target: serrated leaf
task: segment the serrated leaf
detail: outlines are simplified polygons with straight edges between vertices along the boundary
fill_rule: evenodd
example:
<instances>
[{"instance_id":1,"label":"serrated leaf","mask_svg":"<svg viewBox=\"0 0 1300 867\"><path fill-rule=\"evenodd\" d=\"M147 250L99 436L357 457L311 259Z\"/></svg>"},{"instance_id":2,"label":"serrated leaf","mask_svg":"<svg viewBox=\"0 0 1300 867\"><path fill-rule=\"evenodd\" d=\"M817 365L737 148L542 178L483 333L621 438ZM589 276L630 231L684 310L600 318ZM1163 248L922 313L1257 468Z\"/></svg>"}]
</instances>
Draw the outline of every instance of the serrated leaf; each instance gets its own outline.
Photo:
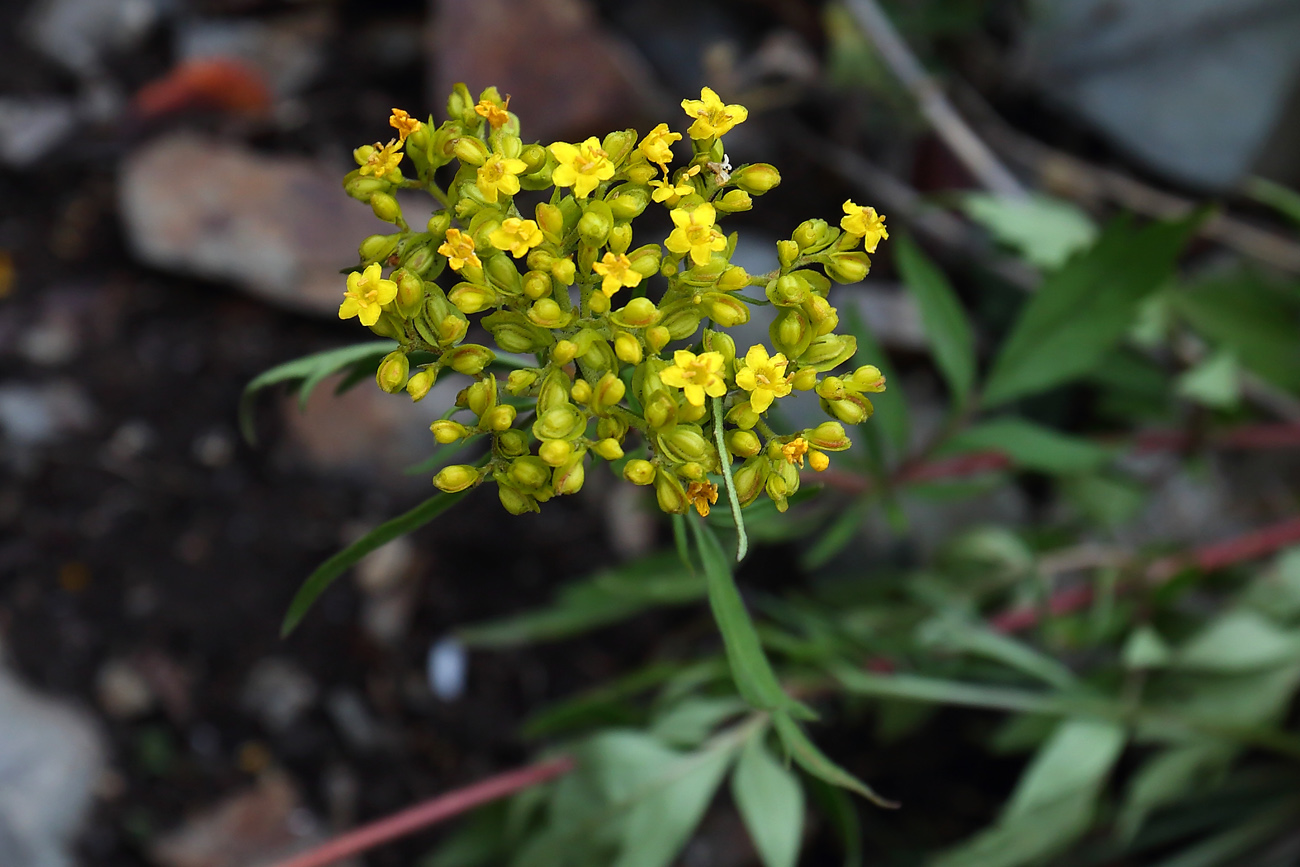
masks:
<instances>
[{"instance_id":1,"label":"serrated leaf","mask_svg":"<svg viewBox=\"0 0 1300 867\"><path fill-rule=\"evenodd\" d=\"M282 637L290 634L317 599L340 575L366 555L392 540L409 533L433 520L467 495L469 490L453 494L438 493L404 514L385 522L321 564L307 579L294 596L281 628Z\"/></svg>"},{"instance_id":2,"label":"serrated leaf","mask_svg":"<svg viewBox=\"0 0 1300 867\"><path fill-rule=\"evenodd\" d=\"M1079 474L1095 471L1113 456L1114 450L1036 424L1019 417L1004 417L976 424L959 433L938 453L942 456L978 451L988 451L1002 453L1016 466L1023 469L1063 475Z\"/></svg>"},{"instance_id":3,"label":"serrated leaf","mask_svg":"<svg viewBox=\"0 0 1300 867\"><path fill-rule=\"evenodd\" d=\"M975 380L975 358L974 339L966 313L943 273L908 236L898 240L895 250L897 264L905 286L917 301L925 331L936 363L952 391L955 405L964 405Z\"/></svg>"},{"instance_id":4,"label":"serrated leaf","mask_svg":"<svg viewBox=\"0 0 1300 867\"><path fill-rule=\"evenodd\" d=\"M761 735L750 739L743 749L731 779L732 794L746 828L765 867L795 867L801 845L804 816L804 793L797 777L776 760L765 747Z\"/></svg>"},{"instance_id":5,"label":"serrated leaf","mask_svg":"<svg viewBox=\"0 0 1300 867\"><path fill-rule=\"evenodd\" d=\"M305 405L315 386L329 376L368 359L379 359L396 348L397 344L390 339L357 344L313 354L284 363L261 373L246 386L242 395L238 411L239 427L247 442L255 444L256 438L252 416L252 402L258 392L275 384L303 380L298 394L300 405Z\"/></svg>"},{"instance_id":6,"label":"serrated leaf","mask_svg":"<svg viewBox=\"0 0 1300 867\"><path fill-rule=\"evenodd\" d=\"M1091 250L1077 257L1047 279L1037 294L1026 304L993 364L983 396L984 406L994 406L1052 388L1084 375L1098 365L1132 325L1141 302L1168 279L1180 251L1204 215L1199 213L1180 221L1154 224L1135 231L1127 218L1114 221Z\"/></svg>"},{"instance_id":7,"label":"serrated leaf","mask_svg":"<svg viewBox=\"0 0 1300 867\"><path fill-rule=\"evenodd\" d=\"M788 713L777 711L772 714L772 720L787 754L803 769L814 776L832 785L854 792L884 808L896 808L898 804L882 797L863 782L826 757L808 737L799 725Z\"/></svg>"},{"instance_id":8,"label":"serrated leaf","mask_svg":"<svg viewBox=\"0 0 1300 867\"><path fill-rule=\"evenodd\" d=\"M753 623L735 584L729 562L712 530L701 520L689 522L695 536L696 548L701 558L711 609L723 638L726 654L738 689L743 698L754 707L768 710L789 707L794 703L783 691L763 650Z\"/></svg>"}]
</instances>

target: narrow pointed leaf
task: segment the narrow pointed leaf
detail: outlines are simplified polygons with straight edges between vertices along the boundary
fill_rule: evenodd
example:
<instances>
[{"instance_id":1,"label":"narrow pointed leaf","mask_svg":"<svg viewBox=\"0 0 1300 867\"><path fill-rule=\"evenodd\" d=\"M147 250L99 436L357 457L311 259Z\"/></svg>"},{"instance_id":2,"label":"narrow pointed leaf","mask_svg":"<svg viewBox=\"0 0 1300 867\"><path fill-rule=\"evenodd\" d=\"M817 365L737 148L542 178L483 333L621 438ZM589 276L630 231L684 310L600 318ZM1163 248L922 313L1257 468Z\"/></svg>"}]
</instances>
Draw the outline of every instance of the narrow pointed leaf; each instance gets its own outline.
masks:
<instances>
[{"instance_id":1,"label":"narrow pointed leaf","mask_svg":"<svg viewBox=\"0 0 1300 867\"><path fill-rule=\"evenodd\" d=\"M807 736L797 722L787 713L779 711L772 715L773 722L788 755L807 772L830 784L852 791L885 808L897 808L898 804L882 797L864 783L826 757Z\"/></svg>"},{"instance_id":2,"label":"narrow pointed leaf","mask_svg":"<svg viewBox=\"0 0 1300 867\"><path fill-rule=\"evenodd\" d=\"M925 331L937 365L952 392L954 405L964 404L973 386L975 378L975 357L974 338L966 313L943 273L909 237L902 237L895 249L899 269L906 287L917 301Z\"/></svg>"},{"instance_id":3,"label":"narrow pointed leaf","mask_svg":"<svg viewBox=\"0 0 1300 867\"><path fill-rule=\"evenodd\" d=\"M773 757L764 745L762 735L749 739L743 750L731 780L732 794L750 837L765 867L795 867L801 843L804 819L804 793L797 777Z\"/></svg>"}]
</instances>

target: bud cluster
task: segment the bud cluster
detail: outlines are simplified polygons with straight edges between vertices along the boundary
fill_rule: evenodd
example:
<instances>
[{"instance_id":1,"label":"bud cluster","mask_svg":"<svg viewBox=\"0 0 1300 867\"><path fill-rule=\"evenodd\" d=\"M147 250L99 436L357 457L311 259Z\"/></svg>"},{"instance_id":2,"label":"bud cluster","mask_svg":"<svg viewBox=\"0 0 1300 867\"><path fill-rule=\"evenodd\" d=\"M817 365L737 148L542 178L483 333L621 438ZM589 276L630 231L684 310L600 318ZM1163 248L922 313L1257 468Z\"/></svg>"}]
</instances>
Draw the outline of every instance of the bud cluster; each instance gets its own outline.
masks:
<instances>
[{"instance_id":1,"label":"bud cluster","mask_svg":"<svg viewBox=\"0 0 1300 867\"><path fill-rule=\"evenodd\" d=\"M474 100L463 83L449 97L446 122L420 121L395 108L390 119L398 138L358 149L344 188L397 231L364 239L339 312L400 345L380 363L375 379L383 390L421 400L447 371L471 378L451 410L430 428L439 444L487 436L491 451L484 466L446 466L433 480L442 491L457 492L492 479L506 508L517 515L582 487L589 457L619 463L627 481L652 487L664 512L707 512L718 496L714 477L731 468L742 506L766 493L781 510L800 484L799 467L825 470L829 453L850 447L843 424L860 424L873 412L867 393L883 391L884 379L872 365L838 377L823 376L854 357L855 339L835 332L839 317L827 299L831 282L854 283L866 276L876 244L888 234L876 211L846 202L841 228L810 219L777 245L779 269L757 276L730 262L738 239L719 230L720 217L752 208L752 199L780 184L778 170L764 163L730 167L721 137L748 117L744 106L724 104L711 89L681 104L690 118L691 161L670 172L679 135L662 123L643 137L628 129L578 143L524 144L518 119L493 87ZM764 417L773 404L795 391L815 391L831 421L789 434L774 432ZM749 321L752 304L775 305L769 348L758 344L741 354L725 330ZM632 223L651 206L665 207L674 227L667 238L637 245ZM473 321L501 351L536 359L500 381L489 367L498 359L492 348L465 341ZM409 224L394 193L402 189L424 189L437 203L423 226Z\"/></svg>"}]
</instances>

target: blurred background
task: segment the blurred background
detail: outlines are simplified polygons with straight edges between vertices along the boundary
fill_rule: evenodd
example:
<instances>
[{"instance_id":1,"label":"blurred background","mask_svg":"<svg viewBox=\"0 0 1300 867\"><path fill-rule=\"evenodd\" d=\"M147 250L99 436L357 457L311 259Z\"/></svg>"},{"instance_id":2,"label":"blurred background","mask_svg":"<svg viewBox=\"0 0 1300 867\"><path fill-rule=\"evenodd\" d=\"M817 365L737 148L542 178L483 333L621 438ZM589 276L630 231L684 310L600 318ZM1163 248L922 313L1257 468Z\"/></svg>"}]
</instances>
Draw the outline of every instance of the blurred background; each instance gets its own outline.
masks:
<instances>
[{"instance_id":1,"label":"blurred background","mask_svg":"<svg viewBox=\"0 0 1300 867\"><path fill-rule=\"evenodd\" d=\"M1272 528L1255 566L1297 541L1300 423L1300 197L1300 7L1284 0L896 0L874 3L797 0L438 0L383 3L318 0L8 0L0 6L0 866L241 867L268 863L363 821L527 760L537 745L518 730L530 713L657 657L714 641L704 607L642 613L619 626L536 646L466 652L455 629L545 603L563 583L662 548L672 535L635 490L593 471L585 490L527 519L511 519L483 492L431 526L372 555L327 594L291 639L278 638L279 622L300 580L343 544L429 495L428 474L404 474L432 450L427 425L442 409L362 386L336 398L324 387L302 409L288 396L256 401L257 446L240 439L235 415L245 383L270 366L364 337L335 314L358 241L383 226L340 189L354 146L388 138L392 106L440 121L452 83L510 93L526 140L572 140L622 127L685 126L677 103L707 85L752 113L728 141L731 163L773 162L784 183L731 223L757 240L743 252L752 273L775 265L771 244L810 216L836 221L845 198L873 205L947 275L988 359L1029 289L1092 243L1112 217L1174 218L1207 201L1221 206L1191 242L1180 272L1211 285L1177 313L1150 304L1117 363L1023 408L1042 425L1090 438L1148 428L1175 433L1098 483L1065 483L1048 467L983 466L998 477L979 490L908 505L903 520L859 513L829 541L807 520L740 570L741 583L762 593L810 592L825 569L916 568L967 539L965 554L987 565L1086 543L1174 553ZM884 724L868 712L819 729L824 748L908 808L888 817L859 806L868 864L913 864L991 823L1025 763L1024 750L983 748L987 719L969 739L944 734L966 724L953 715ZM867 326L913 421L915 443L940 426L947 401L914 294L901 286L892 242L883 243L867 282L835 291ZM758 864L734 814L721 807L706 820L683 864ZM439 830L365 856L369 865L415 865L441 838ZM803 863L842 863L828 823L811 823ZM1219 431L1243 426L1269 435L1209 449ZM1155 864L1132 855L1092 863Z\"/></svg>"}]
</instances>

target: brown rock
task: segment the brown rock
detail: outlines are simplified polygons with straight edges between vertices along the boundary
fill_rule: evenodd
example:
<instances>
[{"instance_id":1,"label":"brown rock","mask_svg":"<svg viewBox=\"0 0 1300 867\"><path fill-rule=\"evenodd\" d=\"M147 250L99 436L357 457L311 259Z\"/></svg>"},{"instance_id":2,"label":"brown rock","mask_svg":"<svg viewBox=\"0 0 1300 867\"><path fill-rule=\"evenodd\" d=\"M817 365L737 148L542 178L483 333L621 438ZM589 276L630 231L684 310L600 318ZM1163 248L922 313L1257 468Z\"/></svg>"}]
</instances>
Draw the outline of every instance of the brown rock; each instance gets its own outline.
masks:
<instances>
[{"instance_id":1,"label":"brown rock","mask_svg":"<svg viewBox=\"0 0 1300 867\"><path fill-rule=\"evenodd\" d=\"M341 187L342 170L302 158L260 155L233 144L182 132L152 142L125 159L119 186L120 208L134 253L150 265L234 284L271 303L294 310L325 315L335 315L345 287L340 269L356 263L358 243L367 235L392 229L375 218L366 206L347 197Z\"/></svg>"},{"instance_id":2,"label":"brown rock","mask_svg":"<svg viewBox=\"0 0 1300 867\"><path fill-rule=\"evenodd\" d=\"M456 82L464 81L474 95L491 84L512 97L511 108L520 112L525 139L545 142L602 133L636 124L640 108L651 101L648 84L652 77L633 49L601 27L589 5L583 0L432 0L434 23L432 43L432 93L441 101Z\"/></svg>"}]
</instances>

